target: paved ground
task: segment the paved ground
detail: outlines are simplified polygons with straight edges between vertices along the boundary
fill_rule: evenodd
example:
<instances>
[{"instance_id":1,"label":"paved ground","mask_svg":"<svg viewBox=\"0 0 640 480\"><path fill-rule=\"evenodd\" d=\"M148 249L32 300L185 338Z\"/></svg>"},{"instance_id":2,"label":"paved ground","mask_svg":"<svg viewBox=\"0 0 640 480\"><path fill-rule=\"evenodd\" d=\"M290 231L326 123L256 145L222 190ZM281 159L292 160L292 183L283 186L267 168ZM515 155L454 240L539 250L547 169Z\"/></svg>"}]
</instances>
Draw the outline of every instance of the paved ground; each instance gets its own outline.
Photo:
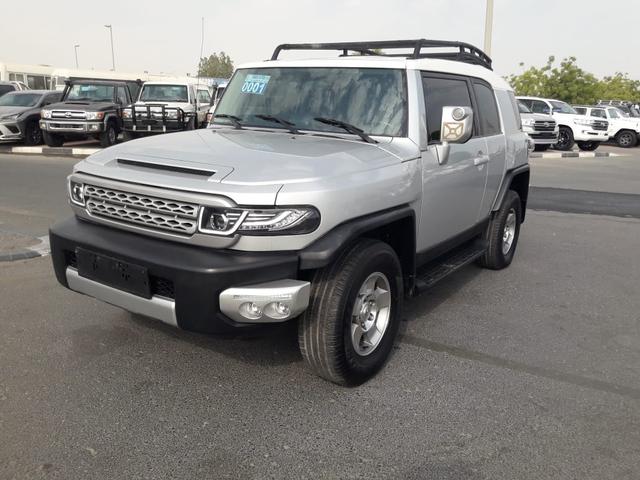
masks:
<instances>
[{"instance_id":1,"label":"paved ground","mask_svg":"<svg viewBox=\"0 0 640 480\"><path fill-rule=\"evenodd\" d=\"M640 219L620 217L616 194L598 198L608 205L605 216L557 212L563 208L550 197L553 187L570 198L573 190L595 190L617 194L640 194L640 156L634 156L623 175L614 175L608 159L589 167L572 159L533 163L532 203L544 210L530 211L513 266L497 273L470 266L408 304L401 339L388 366L377 377L358 389L343 389L320 380L307 371L297 350L294 326L282 325L248 337L222 338L184 333L62 289L52 278L49 257L0 264L0 433L0 478L115 479L172 478L380 478L417 479L637 479L640 475L640 261L638 254ZM68 214L63 183L74 161L0 155L0 228L41 236L51 222Z\"/></svg>"}]
</instances>

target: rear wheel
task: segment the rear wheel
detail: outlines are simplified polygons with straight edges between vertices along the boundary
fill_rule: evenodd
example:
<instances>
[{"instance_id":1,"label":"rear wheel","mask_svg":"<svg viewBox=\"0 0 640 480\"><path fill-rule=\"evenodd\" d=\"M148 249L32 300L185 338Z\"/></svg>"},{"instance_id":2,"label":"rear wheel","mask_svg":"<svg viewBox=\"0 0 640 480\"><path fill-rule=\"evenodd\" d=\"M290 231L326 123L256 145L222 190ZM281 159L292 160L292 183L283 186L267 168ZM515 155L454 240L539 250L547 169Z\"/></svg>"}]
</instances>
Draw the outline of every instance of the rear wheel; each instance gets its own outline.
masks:
<instances>
[{"instance_id":1,"label":"rear wheel","mask_svg":"<svg viewBox=\"0 0 640 480\"><path fill-rule=\"evenodd\" d=\"M113 121L109 121L106 126L105 129L99 136L100 143L103 148L106 148L115 144L117 140L117 132L115 123Z\"/></svg>"},{"instance_id":2,"label":"rear wheel","mask_svg":"<svg viewBox=\"0 0 640 480\"><path fill-rule=\"evenodd\" d=\"M557 150L564 151L568 151L572 149L575 143L573 133L571 129L563 126L564 127L560 127L559 132L558 140L554 147Z\"/></svg>"},{"instance_id":3,"label":"rear wheel","mask_svg":"<svg viewBox=\"0 0 640 480\"><path fill-rule=\"evenodd\" d=\"M630 148L636 146L638 141L638 137L636 133L632 131L626 130L618 133L615 138L617 143L619 147L626 148Z\"/></svg>"},{"instance_id":4,"label":"rear wheel","mask_svg":"<svg viewBox=\"0 0 640 480\"><path fill-rule=\"evenodd\" d=\"M487 252L480 259L480 265L486 268L497 270L505 268L510 265L513 259L519 237L520 226L522 215L522 209L520 197L515 191L509 190L505 196L499 210L493 214L485 234L485 239L488 244Z\"/></svg>"},{"instance_id":5,"label":"rear wheel","mask_svg":"<svg viewBox=\"0 0 640 480\"><path fill-rule=\"evenodd\" d=\"M43 142L43 138L42 131L37 120L35 121L31 121L26 125L25 132L24 141L25 145L30 146L39 145Z\"/></svg>"},{"instance_id":6,"label":"rear wheel","mask_svg":"<svg viewBox=\"0 0 640 480\"><path fill-rule=\"evenodd\" d=\"M43 138L46 145L50 147L58 147L62 146L64 142L64 138L62 136L45 131L42 131Z\"/></svg>"},{"instance_id":7,"label":"rear wheel","mask_svg":"<svg viewBox=\"0 0 640 480\"><path fill-rule=\"evenodd\" d=\"M590 141L592 142L577 142L578 148L582 151L594 151L599 147L600 143L601 142Z\"/></svg>"},{"instance_id":8,"label":"rear wheel","mask_svg":"<svg viewBox=\"0 0 640 480\"><path fill-rule=\"evenodd\" d=\"M334 263L315 272L312 281L310 306L299 320L299 343L302 355L316 373L327 380L343 385L357 385L363 383L381 369L390 353L399 327L399 310L403 293L401 268L397 255L389 245L379 241L366 239L360 241L342 253Z\"/></svg>"}]
</instances>

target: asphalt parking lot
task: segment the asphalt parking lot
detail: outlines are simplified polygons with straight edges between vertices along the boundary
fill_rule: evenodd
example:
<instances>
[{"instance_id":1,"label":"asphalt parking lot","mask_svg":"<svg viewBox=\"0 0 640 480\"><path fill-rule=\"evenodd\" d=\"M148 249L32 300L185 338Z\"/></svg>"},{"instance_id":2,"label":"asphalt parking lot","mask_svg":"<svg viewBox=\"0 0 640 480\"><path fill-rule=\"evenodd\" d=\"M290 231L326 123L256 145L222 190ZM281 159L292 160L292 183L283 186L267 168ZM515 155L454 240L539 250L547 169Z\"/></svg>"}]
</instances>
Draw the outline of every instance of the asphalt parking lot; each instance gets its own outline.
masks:
<instances>
[{"instance_id":1,"label":"asphalt parking lot","mask_svg":"<svg viewBox=\"0 0 640 480\"><path fill-rule=\"evenodd\" d=\"M543 479L638 479L640 475L640 155L640 148L621 157L532 160L532 207L522 231L516 259L509 269L497 272L468 267L407 304L401 336L390 362L378 376L360 388L346 389L324 382L306 370L297 348L295 325L282 325L241 337L214 337L183 332L65 290L55 282L48 256L0 264L0 479L44 478L79 479L239 478ZM75 159L0 154L0 235L45 236L48 225L68 215L64 181Z\"/></svg>"}]
</instances>

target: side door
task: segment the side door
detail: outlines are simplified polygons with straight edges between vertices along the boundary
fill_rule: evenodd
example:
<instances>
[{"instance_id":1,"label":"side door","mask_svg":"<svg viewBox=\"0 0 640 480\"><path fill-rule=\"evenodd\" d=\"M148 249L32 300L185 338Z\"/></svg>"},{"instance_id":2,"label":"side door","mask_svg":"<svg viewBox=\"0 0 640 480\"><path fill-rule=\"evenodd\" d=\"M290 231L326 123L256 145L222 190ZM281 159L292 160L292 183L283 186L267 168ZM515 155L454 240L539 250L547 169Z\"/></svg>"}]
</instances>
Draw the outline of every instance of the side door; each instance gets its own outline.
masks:
<instances>
[{"instance_id":1,"label":"side door","mask_svg":"<svg viewBox=\"0 0 640 480\"><path fill-rule=\"evenodd\" d=\"M423 177L423 191L420 223L417 242L419 253L423 253L437 246L441 246L453 240L458 239L477 226L487 178L487 143L485 138L478 135L477 113L474 111L474 135L465 144L450 144L448 159L442 163L441 124L443 107L450 106L473 107L472 94L472 84L469 78L461 76L436 73L422 73L422 80L425 103L428 148L422 153Z\"/></svg>"},{"instance_id":2,"label":"side door","mask_svg":"<svg viewBox=\"0 0 640 480\"><path fill-rule=\"evenodd\" d=\"M127 89L123 86L116 86L116 103L118 111L117 117L119 126L122 127L122 109L131 103L131 100L128 94Z\"/></svg>"},{"instance_id":3,"label":"side door","mask_svg":"<svg viewBox=\"0 0 640 480\"><path fill-rule=\"evenodd\" d=\"M205 120L210 107L211 101L211 96L208 90L202 89L197 90L198 110L198 120L201 125Z\"/></svg>"},{"instance_id":4,"label":"side door","mask_svg":"<svg viewBox=\"0 0 640 480\"><path fill-rule=\"evenodd\" d=\"M474 111L478 120L479 128L478 135L484 138L487 144L486 159L487 180L483 200L480 207L479 219L484 219L489 215L494 201L497 196L506 167L506 140L504 127L501 121L495 93L492 87L488 83L478 79L472 79L475 102Z\"/></svg>"}]
</instances>

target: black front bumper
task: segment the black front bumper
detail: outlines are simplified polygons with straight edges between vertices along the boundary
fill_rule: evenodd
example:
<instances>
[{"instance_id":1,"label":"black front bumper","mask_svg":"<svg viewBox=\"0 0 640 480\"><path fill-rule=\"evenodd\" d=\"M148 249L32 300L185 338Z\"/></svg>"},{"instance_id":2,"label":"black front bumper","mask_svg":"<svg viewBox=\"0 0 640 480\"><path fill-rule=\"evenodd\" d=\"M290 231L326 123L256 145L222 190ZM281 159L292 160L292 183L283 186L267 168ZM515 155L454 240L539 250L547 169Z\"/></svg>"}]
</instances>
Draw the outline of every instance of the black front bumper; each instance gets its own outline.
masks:
<instances>
[{"instance_id":1,"label":"black front bumper","mask_svg":"<svg viewBox=\"0 0 640 480\"><path fill-rule=\"evenodd\" d=\"M152 293L174 299L177 324L185 330L207 333L223 333L245 325L236 323L221 313L219 306L219 294L228 287L254 284L283 279L298 279L298 254L290 252L240 252L228 250L214 250L152 238L94 224L72 217L53 226L49 232L53 264L57 280L68 289L66 274L67 267L74 267L76 246L101 254L146 267L149 273Z\"/></svg>"}]
</instances>

